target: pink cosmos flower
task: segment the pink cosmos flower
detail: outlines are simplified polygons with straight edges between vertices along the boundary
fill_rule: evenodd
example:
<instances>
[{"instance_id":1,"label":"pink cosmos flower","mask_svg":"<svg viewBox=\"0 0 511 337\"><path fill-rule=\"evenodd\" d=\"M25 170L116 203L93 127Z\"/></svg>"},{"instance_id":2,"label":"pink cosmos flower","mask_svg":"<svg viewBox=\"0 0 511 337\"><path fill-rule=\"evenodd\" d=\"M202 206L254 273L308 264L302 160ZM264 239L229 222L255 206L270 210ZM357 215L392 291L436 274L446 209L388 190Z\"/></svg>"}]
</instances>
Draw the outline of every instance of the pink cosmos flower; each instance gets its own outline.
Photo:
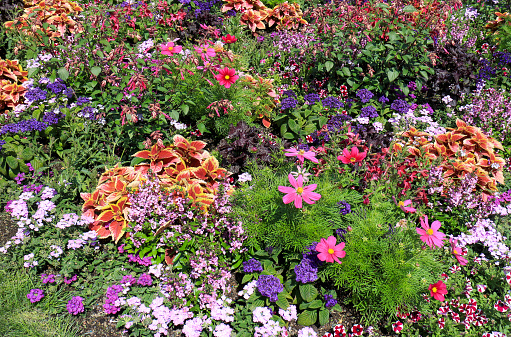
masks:
<instances>
[{"instance_id":1,"label":"pink cosmos flower","mask_svg":"<svg viewBox=\"0 0 511 337\"><path fill-rule=\"evenodd\" d=\"M355 146L351 148L351 151L348 151L348 149L343 149L343 154L338 156L337 159L341 161L345 164L352 164L361 162L366 156L367 152L367 151L360 153L358 148Z\"/></svg>"},{"instance_id":2,"label":"pink cosmos flower","mask_svg":"<svg viewBox=\"0 0 511 337\"><path fill-rule=\"evenodd\" d=\"M419 238L431 248L434 246L441 247L443 246L443 241L445 238L445 234L437 231L441 227L441 223L438 220L433 222L430 229L427 215L420 219L422 228L416 228L417 233L422 236Z\"/></svg>"},{"instance_id":3,"label":"pink cosmos flower","mask_svg":"<svg viewBox=\"0 0 511 337\"><path fill-rule=\"evenodd\" d=\"M416 211L416 209L410 206L408 206L412 204L412 201L410 200L405 200L404 202L399 200L398 205L401 209L402 210L406 213L415 213Z\"/></svg>"},{"instance_id":4,"label":"pink cosmos flower","mask_svg":"<svg viewBox=\"0 0 511 337\"><path fill-rule=\"evenodd\" d=\"M434 284L430 284L429 288L428 289L430 292L430 294L433 298L442 302L445 300L444 295L448 294L446 287L446 286L441 280Z\"/></svg>"},{"instance_id":5,"label":"pink cosmos flower","mask_svg":"<svg viewBox=\"0 0 511 337\"><path fill-rule=\"evenodd\" d=\"M237 75L235 75L235 69L230 69L226 67L222 69L219 69L219 74L215 75L215 79L217 79L221 85L225 86L225 88L230 88L230 86L240 77Z\"/></svg>"},{"instance_id":6,"label":"pink cosmos flower","mask_svg":"<svg viewBox=\"0 0 511 337\"><path fill-rule=\"evenodd\" d=\"M226 36L222 37L222 39L225 43L229 44L233 43L237 41L237 38L234 36L232 36L228 34Z\"/></svg>"},{"instance_id":7,"label":"pink cosmos flower","mask_svg":"<svg viewBox=\"0 0 511 337\"><path fill-rule=\"evenodd\" d=\"M451 244L451 251L455 258L456 258L460 265L464 266L465 265L468 263L467 259L466 259L460 255L461 253L461 248L457 247L457 240L453 240L452 238L449 240Z\"/></svg>"},{"instance_id":8,"label":"pink cosmos flower","mask_svg":"<svg viewBox=\"0 0 511 337\"><path fill-rule=\"evenodd\" d=\"M280 186L278 188L279 191L287 194L283 197L283 201L286 205L294 201L295 208L302 208L302 200L309 204L314 204L314 201L320 200L321 196L319 193L312 192L317 188L317 184L313 184L303 187L303 177L301 174L296 180L291 173L288 177L290 183L294 187Z\"/></svg>"},{"instance_id":9,"label":"pink cosmos flower","mask_svg":"<svg viewBox=\"0 0 511 337\"><path fill-rule=\"evenodd\" d=\"M317 158L315 158L315 153L312 151L306 151L302 149L301 150L297 150L297 149L293 147L294 148L287 149L284 151L288 152L284 155L289 157L293 156L297 156L298 160L302 163L304 162L304 159L308 159L315 163L319 163Z\"/></svg>"},{"instance_id":10,"label":"pink cosmos flower","mask_svg":"<svg viewBox=\"0 0 511 337\"><path fill-rule=\"evenodd\" d=\"M171 56L176 53L180 53L182 50L182 46L175 45L173 42L167 42L169 43L160 45L161 54Z\"/></svg>"},{"instance_id":11,"label":"pink cosmos flower","mask_svg":"<svg viewBox=\"0 0 511 337\"><path fill-rule=\"evenodd\" d=\"M216 53L214 49L208 45L203 45L199 48L200 47L195 47L196 51L202 56L208 57L212 57L216 56Z\"/></svg>"},{"instance_id":12,"label":"pink cosmos flower","mask_svg":"<svg viewBox=\"0 0 511 337\"><path fill-rule=\"evenodd\" d=\"M333 263L335 259L335 261L340 264L342 263L338 258L344 258L347 253L343 250L346 243L342 242L336 246L336 238L333 236L331 236L326 239L322 238L320 242L316 245L316 249L319 253L317 257L319 260L328 262Z\"/></svg>"}]
</instances>

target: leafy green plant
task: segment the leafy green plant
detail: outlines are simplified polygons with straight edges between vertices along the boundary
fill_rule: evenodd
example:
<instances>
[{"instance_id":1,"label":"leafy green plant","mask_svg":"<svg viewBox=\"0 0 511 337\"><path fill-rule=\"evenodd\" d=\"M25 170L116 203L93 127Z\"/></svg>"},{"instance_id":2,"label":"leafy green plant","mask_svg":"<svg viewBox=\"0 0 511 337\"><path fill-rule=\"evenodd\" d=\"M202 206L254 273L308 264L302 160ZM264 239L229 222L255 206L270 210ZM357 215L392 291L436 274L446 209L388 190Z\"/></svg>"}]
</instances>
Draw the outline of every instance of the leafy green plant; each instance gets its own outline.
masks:
<instances>
[{"instance_id":1,"label":"leafy green plant","mask_svg":"<svg viewBox=\"0 0 511 337\"><path fill-rule=\"evenodd\" d=\"M305 105L301 107L293 109L288 109L284 112L278 115L274 120L280 131L281 136L286 139L293 140L303 139L308 135L315 131L320 130L322 126L326 124L328 117L319 115L323 109L319 103L312 106Z\"/></svg>"},{"instance_id":2,"label":"leafy green plant","mask_svg":"<svg viewBox=\"0 0 511 337\"><path fill-rule=\"evenodd\" d=\"M3 140L6 142L2 147L0 154L0 174L7 178L13 179L20 173L29 173L29 168L25 163L29 163L36 169L42 167L42 163L35 155L32 143L25 137L21 137L17 134L12 137L7 137Z\"/></svg>"}]
</instances>

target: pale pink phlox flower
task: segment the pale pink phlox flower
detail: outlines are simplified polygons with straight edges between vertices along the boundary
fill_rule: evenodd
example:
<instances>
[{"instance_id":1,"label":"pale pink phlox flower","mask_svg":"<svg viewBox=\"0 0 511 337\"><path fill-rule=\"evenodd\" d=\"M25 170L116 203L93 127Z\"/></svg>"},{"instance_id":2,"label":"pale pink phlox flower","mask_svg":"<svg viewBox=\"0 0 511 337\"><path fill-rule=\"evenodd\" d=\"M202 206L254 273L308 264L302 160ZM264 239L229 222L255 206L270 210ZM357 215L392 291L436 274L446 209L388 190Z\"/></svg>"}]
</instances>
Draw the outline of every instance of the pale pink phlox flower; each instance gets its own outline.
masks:
<instances>
[{"instance_id":1,"label":"pale pink phlox flower","mask_svg":"<svg viewBox=\"0 0 511 337\"><path fill-rule=\"evenodd\" d=\"M444 243L442 242L445 238L445 234L437 231L441 227L441 223L437 220L432 223L430 228L427 215L422 218L420 218L422 230L421 228L416 228L417 233L422 236L419 238L431 248L433 248L433 246L442 247Z\"/></svg>"},{"instance_id":2,"label":"pale pink phlox flower","mask_svg":"<svg viewBox=\"0 0 511 337\"><path fill-rule=\"evenodd\" d=\"M297 149L293 147L294 148L286 149L285 150L287 153L284 155L289 157L296 156L297 156L298 160L302 163L304 162L304 158L310 160L315 163L318 163L318 159L315 157L315 153L312 151L306 151L302 149L301 150L297 150Z\"/></svg>"},{"instance_id":3,"label":"pale pink phlox flower","mask_svg":"<svg viewBox=\"0 0 511 337\"><path fill-rule=\"evenodd\" d=\"M321 195L318 193L312 192L317 188L317 184L313 184L303 187L303 176L300 174L296 180L291 173L288 176L289 181L293 187L283 186L279 186L278 189L281 192L286 194L283 198L284 204L288 204L294 201L295 208L302 208L302 200L309 204L314 204L314 202L320 199Z\"/></svg>"},{"instance_id":4,"label":"pale pink phlox flower","mask_svg":"<svg viewBox=\"0 0 511 337\"><path fill-rule=\"evenodd\" d=\"M331 236L326 239L322 238L320 242L316 245L316 249L319 253L317 257L319 260L328 262L332 263L335 261L340 264L342 263L338 258L344 258L347 253L343 250L346 243L342 242L336 246L336 238L333 236Z\"/></svg>"}]
</instances>

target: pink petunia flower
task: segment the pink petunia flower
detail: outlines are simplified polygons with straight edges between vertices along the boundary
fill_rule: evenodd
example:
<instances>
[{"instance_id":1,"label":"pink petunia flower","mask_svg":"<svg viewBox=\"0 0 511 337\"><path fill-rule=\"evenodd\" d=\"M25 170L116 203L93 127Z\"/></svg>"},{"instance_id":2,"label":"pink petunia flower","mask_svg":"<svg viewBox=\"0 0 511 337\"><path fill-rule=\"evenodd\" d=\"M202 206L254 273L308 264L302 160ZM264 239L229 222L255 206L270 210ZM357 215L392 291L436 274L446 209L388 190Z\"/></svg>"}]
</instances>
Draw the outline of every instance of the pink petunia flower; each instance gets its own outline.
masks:
<instances>
[{"instance_id":1,"label":"pink petunia flower","mask_svg":"<svg viewBox=\"0 0 511 337\"><path fill-rule=\"evenodd\" d=\"M445 234L437 231L441 227L441 223L438 220L433 222L430 228L427 215L420 219L422 228L416 228L417 233L422 236L419 238L431 248L434 246L441 247L443 246L443 241L445 238Z\"/></svg>"},{"instance_id":2,"label":"pink petunia flower","mask_svg":"<svg viewBox=\"0 0 511 337\"><path fill-rule=\"evenodd\" d=\"M278 188L279 191L286 194L283 198L283 202L286 204L293 202L296 208L302 208L302 200L309 204L314 204L314 201L320 200L321 196L319 193L312 192L317 188L317 184L313 184L303 187L303 176L300 175L296 180L291 173L288 177L290 183L294 187L280 186Z\"/></svg>"},{"instance_id":3,"label":"pink petunia flower","mask_svg":"<svg viewBox=\"0 0 511 337\"><path fill-rule=\"evenodd\" d=\"M328 262L332 263L335 261L340 264L342 263L338 258L344 258L347 253L343 250L346 243L342 242L336 246L336 238L333 236L331 236L326 239L322 238L320 242L316 245L316 249L319 253L317 257L319 260Z\"/></svg>"},{"instance_id":4,"label":"pink petunia flower","mask_svg":"<svg viewBox=\"0 0 511 337\"><path fill-rule=\"evenodd\" d=\"M304 158L310 160L315 163L318 163L318 159L315 157L315 153L312 151L306 151L302 149L301 150L297 150L297 149L293 147L289 149L285 149L286 152L288 152L284 155L289 157L296 156L297 156L298 160L302 163L304 162Z\"/></svg>"},{"instance_id":5,"label":"pink petunia flower","mask_svg":"<svg viewBox=\"0 0 511 337\"><path fill-rule=\"evenodd\" d=\"M444 295L448 294L446 287L446 286L441 280L436 283L429 286L428 289L430 291L430 295L435 299L441 301L442 303L445 299Z\"/></svg>"},{"instance_id":6,"label":"pink petunia flower","mask_svg":"<svg viewBox=\"0 0 511 337\"><path fill-rule=\"evenodd\" d=\"M457 260L459 264L463 266L467 264L469 262L465 258L461 256L461 248L457 247L457 240L453 240L452 238L449 240L451 244L451 251L454 256Z\"/></svg>"},{"instance_id":7,"label":"pink petunia flower","mask_svg":"<svg viewBox=\"0 0 511 337\"><path fill-rule=\"evenodd\" d=\"M354 145L349 152L348 149L343 149L343 154L338 156L337 159L341 161L345 164L352 164L361 162L366 156L367 152L368 151L362 152L360 153L358 148Z\"/></svg>"},{"instance_id":8,"label":"pink petunia flower","mask_svg":"<svg viewBox=\"0 0 511 337\"><path fill-rule=\"evenodd\" d=\"M509 305L508 307L505 303L500 300L498 300L496 304L494 306L495 309L500 312L505 312L509 310Z\"/></svg>"},{"instance_id":9,"label":"pink petunia flower","mask_svg":"<svg viewBox=\"0 0 511 337\"><path fill-rule=\"evenodd\" d=\"M174 42L168 42L168 43L160 45L161 54L171 56L176 53L180 53L182 50L182 46L175 45Z\"/></svg>"},{"instance_id":10,"label":"pink petunia flower","mask_svg":"<svg viewBox=\"0 0 511 337\"><path fill-rule=\"evenodd\" d=\"M402 331L403 327L403 323L399 321L394 322L396 323L392 323L392 328L395 333L400 333Z\"/></svg>"},{"instance_id":11,"label":"pink petunia flower","mask_svg":"<svg viewBox=\"0 0 511 337\"><path fill-rule=\"evenodd\" d=\"M219 74L215 75L215 79L217 79L221 85L225 86L225 88L230 88L230 86L240 77L237 75L235 75L235 69L230 69L226 67L222 69L219 69Z\"/></svg>"}]
</instances>

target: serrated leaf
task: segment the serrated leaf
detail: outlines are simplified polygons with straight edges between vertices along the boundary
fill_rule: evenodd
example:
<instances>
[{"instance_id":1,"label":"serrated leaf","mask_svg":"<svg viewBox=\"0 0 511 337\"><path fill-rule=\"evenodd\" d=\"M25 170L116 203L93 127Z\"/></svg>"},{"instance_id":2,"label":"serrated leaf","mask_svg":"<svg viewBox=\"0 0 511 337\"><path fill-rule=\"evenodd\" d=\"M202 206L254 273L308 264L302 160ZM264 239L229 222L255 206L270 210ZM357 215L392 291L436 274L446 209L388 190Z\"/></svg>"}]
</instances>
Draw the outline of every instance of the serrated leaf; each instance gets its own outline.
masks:
<instances>
[{"instance_id":1,"label":"serrated leaf","mask_svg":"<svg viewBox=\"0 0 511 337\"><path fill-rule=\"evenodd\" d=\"M318 291L313 285L309 284L304 284L299 286L300 294L305 301L308 302L312 302L318 295Z\"/></svg>"},{"instance_id":2,"label":"serrated leaf","mask_svg":"<svg viewBox=\"0 0 511 337\"><path fill-rule=\"evenodd\" d=\"M66 81L67 80L69 76L69 72L68 71L65 67L61 67L58 71L58 76L64 81Z\"/></svg>"},{"instance_id":3,"label":"serrated leaf","mask_svg":"<svg viewBox=\"0 0 511 337\"><path fill-rule=\"evenodd\" d=\"M289 308L289 303L287 299L286 298L286 294L283 294L282 292L278 294L278 300L276 301L276 305L280 308L284 310L287 310L288 306Z\"/></svg>"},{"instance_id":4,"label":"serrated leaf","mask_svg":"<svg viewBox=\"0 0 511 337\"><path fill-rule=\"evenodd\" d=\"M316 310L310 311L311 310L307 310L303 312L298 316L297 324L306 326L310 326L316 323L317 319L317 314Z\"/></svg>"},{"instance_id":5,"label":"serrated leaf","mask_svg":"<svg viewBox=\"0 0 511 337\"><path fill-rule=\"evenodd\" d=\"M351 76L351 72L349 68L345 67L342 68L342 72L343 72L345 76Z\"/></svg>"},{"instance_id":6,"label":"serrated leaf","mask_svg":"<svg viewBox=\"0 0 511 337\"><path fill-rule=\"evenodd\" d=\"M98 76L100 73L102 69L101 68L101 67L96 66L91 68L91 72L94 76Z\"/></svg>"},{"instance_id":7,"label":"serrated leaf","mask_svg":"<svg viewBox=\"0 0 511 337\"><path fill-rule=\"evenodd\" d=\"M298 124L292 119L291 119L288 121L288 125L290 129L294 132L298 134L300 130Z\"/></svg>"},{"instance_id":8,"label":"serrated leaf","mask_svg":"<svg viewBox=\"0 0 511 337\"><path fill-rule=\"evenodd\" d=\"M329 320L329 311L326 309L321 309L319 312L319 324L322 325L322 326L327 324Z\"/></svg>"},{"instance_id":9,"label":"serrated leaf","mask_svg":"<svg viewBox=\"0 0 511 337\"><path fill-rule=\"evenodd\" d=\"M34 156L34 154L32 150L28 148L26 148L22 151L21 156L21 158L26 162L32 160Z\"/></svg>"},{"instance_id":10,"label":"serrated leaf","mask_svg":"<svg viewBox=\"0 0 511 337\"><path fill-rule=\"evenodd\" d=\"M319 299L315 300L311 302L310 301L309 308L314 309L320 308L323 304L324 303L320 300Z\"/></svg>"}]
</instances>

